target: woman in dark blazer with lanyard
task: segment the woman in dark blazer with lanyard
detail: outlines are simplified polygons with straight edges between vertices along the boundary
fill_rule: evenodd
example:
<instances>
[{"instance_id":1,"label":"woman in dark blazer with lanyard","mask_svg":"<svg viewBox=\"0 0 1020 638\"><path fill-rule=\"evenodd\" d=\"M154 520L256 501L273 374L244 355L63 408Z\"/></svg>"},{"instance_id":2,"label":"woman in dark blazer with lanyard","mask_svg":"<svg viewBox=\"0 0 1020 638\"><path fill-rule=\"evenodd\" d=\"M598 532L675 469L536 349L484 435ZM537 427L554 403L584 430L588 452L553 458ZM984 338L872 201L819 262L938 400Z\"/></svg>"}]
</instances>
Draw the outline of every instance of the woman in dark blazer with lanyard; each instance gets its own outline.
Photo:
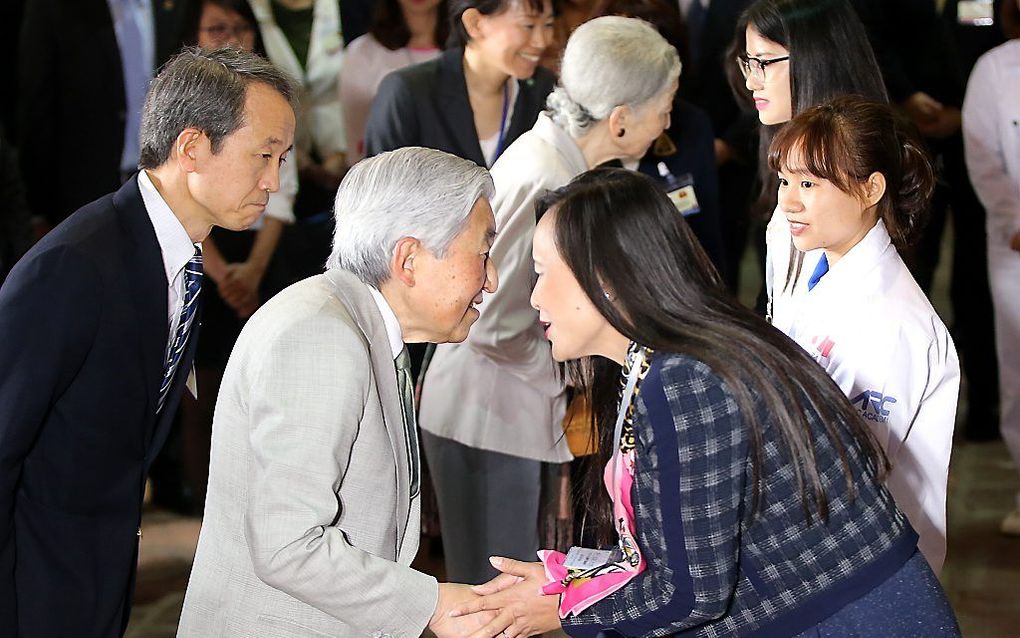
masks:
<instances>
[{"instance_id":1,"label":"woman in dark blazer with lanyard","mask_svg":"<svg viewBox=\"0 0 1020 638\"><path fill-rule=\"evenodd\" d=\"M456 0L450 4L451 33L446 51L436 59L393 72L383 80L373 104L365 135L366 156L406 146L423 146L448 152L487 167L518 137L533 126L554 84L554 76L537 63L552 37L552 6L550 0Z\"/></svg>"}]
</instances>

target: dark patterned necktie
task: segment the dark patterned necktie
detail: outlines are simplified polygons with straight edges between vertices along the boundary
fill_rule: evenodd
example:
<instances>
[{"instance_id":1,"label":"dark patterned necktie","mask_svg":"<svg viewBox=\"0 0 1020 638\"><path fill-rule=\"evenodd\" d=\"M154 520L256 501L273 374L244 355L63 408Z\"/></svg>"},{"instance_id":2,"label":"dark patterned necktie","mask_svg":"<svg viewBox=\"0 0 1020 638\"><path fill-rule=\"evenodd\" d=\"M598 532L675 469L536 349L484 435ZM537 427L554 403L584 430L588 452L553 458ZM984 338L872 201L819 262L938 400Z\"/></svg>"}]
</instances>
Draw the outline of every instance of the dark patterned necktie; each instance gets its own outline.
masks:
<instances>
[{"instance_id":1,"label":"dark patterned necktie","mask_svg":"<svg viewBox=\"0 0 1020 638\"><path fill-rule=\"evenodd\" d=\"M157 407L157 415L162 410L166 397L188 341L198 305L198 299L201 288L203 270L201 250L197 246L194 255L185 267L184 272L184 284L185 288L184 301L177 328L171 340L164 365L163 374L159 390L159 395Z\"/></svg>"},{"instance_id":2,"label":"dark patterned necktie","mask_svg":"<svg viewBox=\"0 0 1020 638\"><path fill-rule=\"evenodd\" d=\"M396 372L398 387L401 397L401 406L409 466L410 483L410 493L412 498L418 493L419 473L419 452L414 403L414 385L412 380L410 360L408 350L405 346L396 359Z\"/></svg>"}]
</instances>

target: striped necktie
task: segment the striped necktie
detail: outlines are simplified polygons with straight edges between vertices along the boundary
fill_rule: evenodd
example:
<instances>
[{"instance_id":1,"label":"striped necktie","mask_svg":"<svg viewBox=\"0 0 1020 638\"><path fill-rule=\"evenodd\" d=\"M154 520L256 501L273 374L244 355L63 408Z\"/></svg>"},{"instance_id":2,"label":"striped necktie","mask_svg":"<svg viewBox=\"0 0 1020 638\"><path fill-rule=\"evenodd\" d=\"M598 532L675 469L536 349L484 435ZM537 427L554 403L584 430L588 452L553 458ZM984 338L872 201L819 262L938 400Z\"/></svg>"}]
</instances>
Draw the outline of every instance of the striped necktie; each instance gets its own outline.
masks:
<instances>
[{"instance_id":1,"label":"striped necktie","mask_svg":"<svg viewBox=\"0 0 1020 638\"><path fill-rule=\"evenodd\" d=\"M181 311L177 328L170 343L164 365L163 375L160 386L157 408L157 415L162 409L188 340L197 309L203 271L201 250L196 245L195 254L184 268L184 284L185 290L183 307Z\"/></svg>"},{"instance_id":2,"label":"striped necktie","mask_svg":"<svg viewBox=\"0 0 1020 638\"><path fill-rule=\"evenodd\" d=\"M401 395L401 407L409 465L410 483L410 493L412 498L418 493L419 475L419 452L414 403L414 385L412 380L410 360L408 349L404 347L396 359L396 369L398 388Z\"/></svg>"}]
</instances>

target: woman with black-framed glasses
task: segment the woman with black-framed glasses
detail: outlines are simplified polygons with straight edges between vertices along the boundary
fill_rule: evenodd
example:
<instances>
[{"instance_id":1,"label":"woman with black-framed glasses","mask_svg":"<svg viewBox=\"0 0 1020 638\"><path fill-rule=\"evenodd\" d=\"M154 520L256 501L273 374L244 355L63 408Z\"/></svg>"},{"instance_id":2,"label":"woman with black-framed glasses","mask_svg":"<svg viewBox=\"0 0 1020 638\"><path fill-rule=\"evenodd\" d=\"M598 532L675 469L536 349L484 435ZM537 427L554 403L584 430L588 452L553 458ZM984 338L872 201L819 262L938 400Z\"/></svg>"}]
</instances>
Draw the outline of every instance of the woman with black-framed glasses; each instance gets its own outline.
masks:
<instances>
[{"instance_id":1,"label":"woman with black-framed glasses","mask_svg":"<svg viewBox=\"0 0 1020 638\"><path fill-rule=\"evenodd\" d=\"M955 348L933 346L941 332L933 321L924 329L891 315L882 316L873 324L861 321L838 336L834 324L844 318L833 314L833 303L823 308L823 295L811 292L831 266L820 248L797 250L792 233L803 231L803 225L790 224L800 208L787 202L778 207L779 177L762 161L762 211L773 211L766 232L765 286L768 293L767 311L770 322L808 350L853 401L884 444L892 465L888 488L920 536L919 548L937 575L941 569L946 555L946 494L955 408L933 408L932 389L944 381L952 384ZM742 15L732 53L744 75L744 86L753 98L760 118L763 155L783 125L806 110L850 94L886 104L888 100L882 77L863 25L848 0L758 0ZM877 333L898 333L903 341L889 344L881 361L870 350L847 345L856 339L874 343ZM842 292L862 297L883 294L876 283L861 281L856 289ZM823 335L811 332L804 326L810 317L825 316ZM918 397L911 388L931 384L927 393ZM834 286L832 278L818 289ZM846 270L846 265L831 265L837 270Z\"/></svg>"}]
</instances>

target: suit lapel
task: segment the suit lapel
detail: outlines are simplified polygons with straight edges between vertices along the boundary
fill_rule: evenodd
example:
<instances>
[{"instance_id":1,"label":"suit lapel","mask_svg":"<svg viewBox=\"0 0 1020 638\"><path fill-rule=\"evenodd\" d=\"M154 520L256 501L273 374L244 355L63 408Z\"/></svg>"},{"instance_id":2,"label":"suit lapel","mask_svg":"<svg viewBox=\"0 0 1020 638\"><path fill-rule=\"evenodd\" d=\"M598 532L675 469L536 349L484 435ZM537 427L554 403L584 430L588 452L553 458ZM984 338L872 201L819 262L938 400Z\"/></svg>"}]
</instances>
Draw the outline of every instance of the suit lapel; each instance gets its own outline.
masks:
<instances>
[{"instance_id":1,"label":"suit lapel","mask_svg":"<svg viewBox=\"0 0 1020 638\"><path fill-rule=\"evenodd\" d=\"M486 166L474 124L474 117L470 105L463 68L463 48L456 48L445 52L439 57L438 96L437 104L444 105L438 112L448 132L459 148L456 154L463 158L473 161L480 166Z\"/></svg>"},{"instance_id":2,"label":"suit lapel","mask_svg":"<svg viewBox=\"0 0 1020 638\"><path fill-rule=\"evenodd\" d=\"M138 350L140 354L148 403L145 412L153 417L148 426L145 438L146 446L151 438L161 378L168 337L167 280L160 247L140 194L136 175L126 182L114 196L113 200L121 226L124 230L125 265L132 303L137 319Z\"/></svg>"},{"instance_id":3,"label":"suit lapel","mask_svg":"<svg viewBox=\"0 0 1020 638\"><path fill-rule=\"evenodd\" d=\"M532 114L541 110L542 104L535 104L540 100L544 103L546 95L537 95L536 80L533 78L528 80L518 82L518 94L506 136L506 142L502 150L504 151L518 138L534 126L535 120Z\"/></svg>"},{"instance_id":4,"label":"suit lapel","mask_svg":"<svg viewBox=\"0 0 1020 638\"><path fill-rule=\"evenodd\" d=\"M384 322L375 303L365 284L347 271L329 270L326 275L333 285L338 297L348 310L367 340L369 345L376 388L382 408L384 423L389 438L396 467L397 518L397 548L401 548L410 510L410 484L408 452L395 367Z\"/></svg>"}]
</instances>

